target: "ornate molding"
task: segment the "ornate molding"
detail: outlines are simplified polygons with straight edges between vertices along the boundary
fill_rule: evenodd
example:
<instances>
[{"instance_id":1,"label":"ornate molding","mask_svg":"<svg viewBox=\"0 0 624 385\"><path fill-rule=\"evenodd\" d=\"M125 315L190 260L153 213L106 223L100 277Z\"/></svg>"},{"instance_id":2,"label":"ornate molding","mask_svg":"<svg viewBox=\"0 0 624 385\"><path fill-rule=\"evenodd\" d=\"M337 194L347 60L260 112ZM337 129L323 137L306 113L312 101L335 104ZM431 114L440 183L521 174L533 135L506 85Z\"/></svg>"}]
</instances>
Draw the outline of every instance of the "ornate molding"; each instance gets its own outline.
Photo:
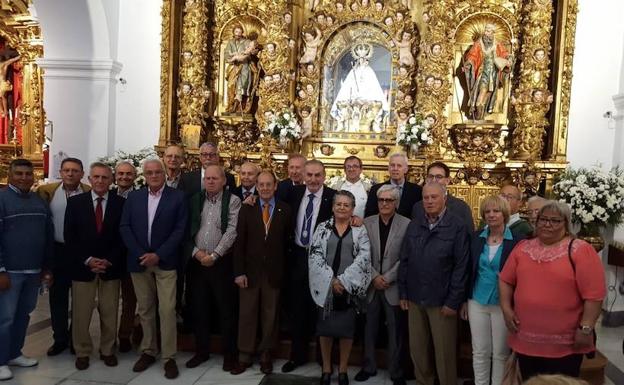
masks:
<instances>
[{"instance_id":1,"label":"ornate molding","mask_svg":"<svg viewBox=\"0 0 624 385\"><path fill-rule=\"evenodd\" d=\"M172 48L170 43L171 39L172 9L172 0L163 0L161 11L161 58L160 81L160 135L159 144L164 146L171 135L171 114L172 94L171 90L173 86L170 74L171 70L171 54Z\"/></svg>"}]
</instances>

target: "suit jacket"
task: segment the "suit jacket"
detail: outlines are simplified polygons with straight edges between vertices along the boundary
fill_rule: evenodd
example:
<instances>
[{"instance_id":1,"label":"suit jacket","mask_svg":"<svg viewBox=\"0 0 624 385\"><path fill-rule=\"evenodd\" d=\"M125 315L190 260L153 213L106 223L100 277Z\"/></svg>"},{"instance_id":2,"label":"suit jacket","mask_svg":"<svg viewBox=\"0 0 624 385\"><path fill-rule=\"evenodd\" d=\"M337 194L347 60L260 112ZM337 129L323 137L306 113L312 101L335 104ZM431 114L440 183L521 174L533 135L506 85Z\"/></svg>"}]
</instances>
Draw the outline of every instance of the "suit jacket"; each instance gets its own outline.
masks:
<instances>
[{"instance_id":1,"label":"suit jacket","mask_svg":"<svg viewBox=\"0 0 624 385\"><path fill-rule=\"evenodd\" d=\"M242 185L240 186L238 186L233 189L230 190L232 194L240 198L242 202L244 200L243 195L243 189ZM253 194L254 196L258 196L258 192L257 187L256 187Z\"/></svg>"},{"instance_id":2,"label":"suit jacket","mask_svg":"<svg viewBox=\"0 0 624 385\"><path fill-rule=\"evenodd\" d=\"M119 229L125 199L113 193L109 193L104 214L103 226L100 234L97 233L96 226L95 211L91 191L68 198L64 226L64 234L65 244L71 259L71 274L72 280L87 282L94 280L96 276L85 263L89 256L108 260L111 264L104 274L99 275L104 280L120 279L126 271L125 256L125 248L122 241Z\"/></svg>"},{"instance_id":3,"label":"suit jacket","mask_svg":"<svg viewBox=\"0 0 624 385\"><path fill-rule=\"evenodd\" d=\"M322 199L318 214L317 219L313 226L314 230L321 223L331 218L333 214L332 210L333 198L336 192L333 188L323 187ZM303 200L306 189L306 185L298 185L293 187L291 191L289 202L293 218L293 227L296 228L298 218L299 208ZM294 236L293 239L293 245L294 243Z\"/></svg>"},{"instance_id":4,"label":"suit jacket","mask_svg":"<svg viewBox=\"0 0 624 385\"><path fill-rule=\"evenodd\" d=\"M257 287L262 274L267 274L269 283L274 288L280 288L283 280L285 265L285 255L288 242L292 236L292 220L291 209L286 203L276 200L271 219L268 233L265 237L265 229L260 206L260 198L253 206L241 205L237 226L237 237L234 246L234 276L247 275L249 287Z\"/></svg>"},{"instance_id":5,"label":"suit jacket","mask_svg":"<svg viewBox=\"0 0 624 385\"><path fill-rule=\"evenodd\" d=\"M183 191L188 199L189 198L202 189L201 170L202 169L198 169L182 174L177 189ZM235 178L232 174L226 171L225 173L226 179L226 187L230 189L230 191L236 188Z\"/></svg>"},{"instance_id":6,"label":"suit jacket","mask_svg":"<svg viewBox=\"0 0 624 385\"><path fill-rule=\"evenodd\" d=\"M407 218L411 218L412 209L415 203L422 200L422 189L419 185L406 181L405 182L402 191L401 197L397 213ZM390 180L383 183L376 184L371 188L369 193L365 211L365 217L377 214L379 213L378 206L377 192L382 185L390 184Z\"/></svg>"},{"instance_id":7,"label":"suit jacket","mask_svg":"<svg viewBox=\"0 0 624 385\"><path fill-rule=\"evenodd\" d=\"M62 182L54 182L43 185L39 186L36 191L41 198L48 203L52 201L55 191L58 189ZM84 193L92 189L89 185L83 183L79 183Z\"/></svg>"},{"instance_id":8,"label":"suit jacket","mask_svg":"<svg viewBox=\"0 0 624 385\"><path fill-rule=\"evenodd\" d=\"M379 224L379 215L375 215L365 218L364 223L370 240L371 248L372 278L373 280L381 274L390 285L384 292L385 297L390 305L397 306L399 303L399 298L398 287L396 283L398 271L400 250L405 233L410 222L408 218L404 217L399 214L395 214L392 221L383 257L383 265L381 265L381 244ZM368 302L372 301L376 288L371 284L368 290Z\"/></svg>"},{"instance_id":9,"label":"suit jacket","mask_svg":"<svg viewBox=\"0 0 624 385\"><path fill-rule=\"evenodd\" d=\"M471 233L475 230L475 226L471 210L467 203L462 200L451 195L447 195L447 200L446 204L447 210L453 213L464 222L467 230ZM421 200L415 204L412 210L411 220L413 219L420 215L420 216L425 215L423 205Z\"/></svg>"},{"instance_id":10,"label":"suit jacket","mask_svg":"<svg viewBox=\"0 0 624 385\"><path fill-rule=\"evenodd\" d=\"M290 178L286 178L288 179L283 180L278 183L277 190L275 195L276 199L280 200L284 202L289 202L289 196L294 186L292 181Z\"/></svg>"},{"instance_id":11,"label":"suit jacket","mask_svg":"<svg viewBox=\"0 0 624 385\"><path fill-rule=\"evenodd\" d=\"M174 270L180 265L179 256L179 250L180 244L183 239L188 217L188 212L184 193L179 190L165 186L153 220L151 235L151 242L147 240L148 220L147 206L148 202L148 187L130 193L125 204L120 225L121 236L128 250L127 257L128 272L140 272L146 269L140 265L139 257L148 252L156 253L159 257L158 267L164 270Z\"/></svg>"}]
</instances>

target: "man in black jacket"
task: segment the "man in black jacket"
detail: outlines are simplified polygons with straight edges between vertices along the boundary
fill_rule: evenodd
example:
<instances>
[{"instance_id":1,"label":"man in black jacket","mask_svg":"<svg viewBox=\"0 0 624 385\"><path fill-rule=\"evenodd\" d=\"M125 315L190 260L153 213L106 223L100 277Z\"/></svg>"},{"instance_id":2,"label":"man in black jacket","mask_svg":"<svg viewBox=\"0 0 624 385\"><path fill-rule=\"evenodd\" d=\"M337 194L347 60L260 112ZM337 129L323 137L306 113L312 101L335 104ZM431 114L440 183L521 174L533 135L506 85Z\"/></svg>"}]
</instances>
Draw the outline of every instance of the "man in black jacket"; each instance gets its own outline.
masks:
<instances>
[{"instance_id":1,"label":"man in black jacket","mask_svg":"<svg viewBox=\"0 0 624 385\"><path fill-rule=\"evenodd\" d=\"M89 368L89 360L93 347L89 329L97 297L97 306L100 319L100 357L107 366L117 366L117 359L114 353L116 337L119 302L120 281L125 271L124 247L119 231L119 225L125 199L108 191L113 180L112 171L107 165L97 162L91 165L89 179L93 190L72 197L68 200L65 217L64 234L67 249L71 257L72 294L72 338L76 354L76 369L83 370Z\"/></svg>"},{"instance_id":2,"label":"man in black jacket","mask_svg":"<svg viewBox=\"0 0 624 385\"><path fill-rule=\"evenodd\" d=\"M177 187L179 189L185 192L187 199L203 189L203 183L204 169L209 165L220 165L220 158L217 144L207 142L200 145L200 156L201 168L197 170L191 171L183 174ZM234 175L226 171L226 188L233 190L236 186Z\"/></svg>"},{"instance_id":3,"label":"man in black jacket","mask_svg":"<svg viewBox=\"0 0 624 385\"><path fill-rule=\"evenodd\" d=\"M387 184L395 185L399 188L400 198L397 213L410 219L413 206L417 202L422 200L422 188L419 186L406 180L406 175L408 171L408 160L404 153L396 153L390 156L388 168L390 179L382 183L377 184L372 187L369 192L365 212L365 217L378 214L378 209L377 192L382 185Z\"/></svg>"}]
</instances>

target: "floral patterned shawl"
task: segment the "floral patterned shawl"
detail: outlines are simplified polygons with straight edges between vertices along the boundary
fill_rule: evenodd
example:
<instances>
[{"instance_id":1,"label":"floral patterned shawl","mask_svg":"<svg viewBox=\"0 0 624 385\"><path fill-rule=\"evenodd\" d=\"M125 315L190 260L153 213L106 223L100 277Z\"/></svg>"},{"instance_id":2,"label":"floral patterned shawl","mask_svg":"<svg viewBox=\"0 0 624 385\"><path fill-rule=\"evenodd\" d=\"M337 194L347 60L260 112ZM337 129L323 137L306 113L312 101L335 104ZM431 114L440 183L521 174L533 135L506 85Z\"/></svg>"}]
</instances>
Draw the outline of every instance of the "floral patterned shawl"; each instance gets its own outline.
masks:
<instances>
[{"instance_id":1,"label":"floral patterned shawl","mask_svg":"<svg viewBox=\"0 0 624 385\"><path fill-rule=\"evenodd\" d=\"M331 283L333 276L332 268L328 265L326 257L327 249L327 243L332 233L334 222L333 218L320 224L314 233L308 255L309 277L309 284L312 298L317 305L329 311L333 298L331 287ZM371 279L370 243L365 226L351 228L353 240L353 249L354 261L343 273L337 276L351 297L365 298Z\"/></svg>"}]
</instances>

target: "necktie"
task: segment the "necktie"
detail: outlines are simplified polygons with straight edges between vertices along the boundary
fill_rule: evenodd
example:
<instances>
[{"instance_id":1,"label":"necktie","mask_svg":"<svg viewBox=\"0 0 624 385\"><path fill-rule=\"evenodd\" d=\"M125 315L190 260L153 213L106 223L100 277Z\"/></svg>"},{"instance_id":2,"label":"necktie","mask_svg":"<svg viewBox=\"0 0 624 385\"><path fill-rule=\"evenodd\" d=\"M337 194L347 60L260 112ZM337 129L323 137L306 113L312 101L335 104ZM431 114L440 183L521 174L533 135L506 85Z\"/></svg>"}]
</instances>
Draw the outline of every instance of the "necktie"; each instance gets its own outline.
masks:
<instances>
[{"instance_id":1,"label":"necktie","mask_svg":"<svg viewBox=\"0 0 624 385\"><path fill-rule=\"evenodd\" d=\"M262 215L265 228L265 233L268 234L269 227L270 221L270 206L268 203L264 203L263 206L263 208Z\"/></svg>"},{"instance_id":2,"label":"necktie","mask_svg":"<svg viewBox=\"0 0 624 385\"><path fill-rule=\"evenodd\" d=\"M303 246L308 246L310 239L310 233L312 221L313 212L314 204L313 204L315 195L311 193L308 196L309 200L306 208L305 215L302 227L302 233L301 231L300 241Z\"/></svg>"},{"instance_id":3,"label":"necktie","mask_svg":"<svg viewBox=\"0 0 624 385\"><path fill-rule=\"evenodd\" d=\"M95 212L96 226L96 230L98 234L101 233L102 229L103 221L103 209L102 204L103 198L101 197L96 198L97 202Z\"/></svg>"},{"instance_id":4,"label":"necktie","mask_svg":"<svg viewBox=\"0 0 624 385\"><path fill-rule=\"evenodd\" d=\"M246 190L243 194L243 200L246 200L251 194L251 192L247 191Z\"/></svg>"},{"instance_id":5,"label":"necktie","mask_svg":"<svg viewBox=\"0 0 624 385\"><path fill-rule=\"evenodd\" d=\"M400 185L396 187L398 187L399 197L399 199L397 203L397 206L400 205L400 201L402 196L403 187L404 186Z\"/></svg>"}]
</instances>

